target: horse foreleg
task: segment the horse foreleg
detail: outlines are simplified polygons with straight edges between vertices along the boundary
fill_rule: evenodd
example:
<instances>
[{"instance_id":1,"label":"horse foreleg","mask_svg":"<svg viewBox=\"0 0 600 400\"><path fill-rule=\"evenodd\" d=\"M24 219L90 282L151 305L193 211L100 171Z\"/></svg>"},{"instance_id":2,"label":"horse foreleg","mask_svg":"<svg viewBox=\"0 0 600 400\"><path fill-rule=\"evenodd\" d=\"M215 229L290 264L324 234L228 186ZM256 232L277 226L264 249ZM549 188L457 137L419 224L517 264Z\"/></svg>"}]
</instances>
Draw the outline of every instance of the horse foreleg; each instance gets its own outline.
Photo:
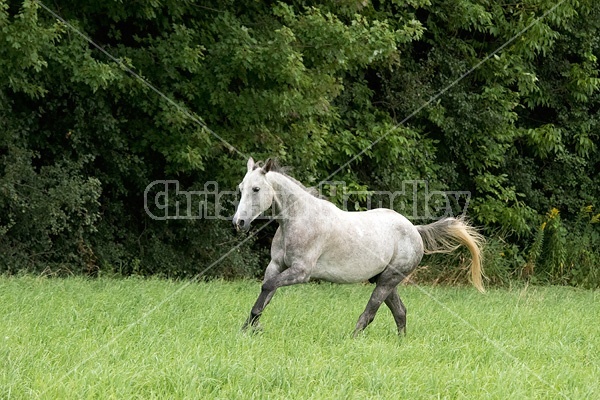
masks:
<instances>
[{"instance_id":1,"label":"horse foreleg","mask_svg":"<svg viewBox=\"0 0 600 400\"><path fill-rule=\"evenodd\" d=\"M245 330L249 327L258 328L258 322L263 310L270 301L274 294L276 290L268 291L263 289L251 310L250 315L243 325L242 329Z\"/></svg>"},{"instance_id":2,"label":"horse foreleg","mask_svg":"<svg viewBox=\"0 0 600 400\"><path fill-rule=\"evenodd\" d=\"M252 309L249 317L242 328L245 329L249 327L249 326L256 327L259 319L263 311L279 287L287 286L307 282L310 278L303 267L294 266L264 281L261 290L260 294Z\"/></svg>"}]
</instances>

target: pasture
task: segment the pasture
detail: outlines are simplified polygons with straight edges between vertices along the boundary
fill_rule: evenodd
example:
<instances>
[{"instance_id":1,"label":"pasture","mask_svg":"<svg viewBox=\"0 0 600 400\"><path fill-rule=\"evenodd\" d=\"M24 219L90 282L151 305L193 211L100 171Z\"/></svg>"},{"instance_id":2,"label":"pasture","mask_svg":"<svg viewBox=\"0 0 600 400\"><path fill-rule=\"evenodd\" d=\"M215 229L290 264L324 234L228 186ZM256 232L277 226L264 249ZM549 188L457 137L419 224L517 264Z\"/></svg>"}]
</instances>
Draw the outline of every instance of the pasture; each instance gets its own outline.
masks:
<instances>
[{"instance_id":1,"label":"pasture","mask_svg":"<svg viewBox=\"0 0 600 400\"><path fill-rule=\"evenodd\" d=\"M398 337L391 313L384 305L371 325L356 339L350 338L358 316L362 311L374 286L311 284L280 289L261 320L264 330L254 335L239 330L260 289L259 282L189 282L152 279L52 279L27 277L0 277L0 398L5 399L106 399L291 398L295 399L354 398L409 399L468 398L502 399L511 398L561 398L584 399L600 397L600 292L560 287L523 287L508 289L490 289L482 295L472 288L400 286L400 294L408 309L407 337Z\"/></svg>"}]
</instances>

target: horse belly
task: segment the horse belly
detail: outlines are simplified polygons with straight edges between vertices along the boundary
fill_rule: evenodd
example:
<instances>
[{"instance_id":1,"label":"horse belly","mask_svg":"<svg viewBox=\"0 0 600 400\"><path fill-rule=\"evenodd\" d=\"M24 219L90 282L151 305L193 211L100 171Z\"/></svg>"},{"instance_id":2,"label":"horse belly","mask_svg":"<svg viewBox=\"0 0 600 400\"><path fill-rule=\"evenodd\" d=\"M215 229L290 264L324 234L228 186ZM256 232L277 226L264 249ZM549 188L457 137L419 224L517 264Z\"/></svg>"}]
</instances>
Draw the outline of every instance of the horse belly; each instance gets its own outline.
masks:
<instances>
[{"instance_id":1,"label":"horse belly","mask_svg":"<svg viewBox=\"0 0 600 400\"><path fill-rule=\"evenodd\" d=\"M371 248L368 250L361 246L349 248L350 246L344 251L337 251L324 254L320 257L311 276L315 278L335 283L356 283L365 281L382 272L388 264L392 256L391 252L380 249L375 249Z\"/></svg>"}]
</instances>

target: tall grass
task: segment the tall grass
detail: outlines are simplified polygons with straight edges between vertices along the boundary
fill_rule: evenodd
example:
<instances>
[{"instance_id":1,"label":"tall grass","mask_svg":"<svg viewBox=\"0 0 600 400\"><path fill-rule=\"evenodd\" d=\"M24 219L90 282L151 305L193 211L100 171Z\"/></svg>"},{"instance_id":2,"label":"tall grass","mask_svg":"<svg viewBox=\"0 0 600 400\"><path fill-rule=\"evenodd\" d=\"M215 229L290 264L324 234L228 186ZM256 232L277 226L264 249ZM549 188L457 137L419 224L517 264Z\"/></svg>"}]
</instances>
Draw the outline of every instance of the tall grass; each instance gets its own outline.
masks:
<instances>
[{"instance_id":1,"label":"tall grass","mask_svg":"<svg viewBox=\"0 0 600 400\"><path fill-rule=\"evenodd\" d=\"M0 399L90 399L307 398L500 398L599 398L600 357L600 292L557 287L532 287L507 290L492 289L483 296L471 288L403 287L399 290L408 310L408 336L399 338L391 315L384 306L371 326L356 340L350 335L373 287L366 285L313 284L280 289L262 318L263 333L243 334L239 329L259 290L259 283L246 281L195 283L134 279L48 279L21 277L0 279Z\"/></svg>"}]
</instances>

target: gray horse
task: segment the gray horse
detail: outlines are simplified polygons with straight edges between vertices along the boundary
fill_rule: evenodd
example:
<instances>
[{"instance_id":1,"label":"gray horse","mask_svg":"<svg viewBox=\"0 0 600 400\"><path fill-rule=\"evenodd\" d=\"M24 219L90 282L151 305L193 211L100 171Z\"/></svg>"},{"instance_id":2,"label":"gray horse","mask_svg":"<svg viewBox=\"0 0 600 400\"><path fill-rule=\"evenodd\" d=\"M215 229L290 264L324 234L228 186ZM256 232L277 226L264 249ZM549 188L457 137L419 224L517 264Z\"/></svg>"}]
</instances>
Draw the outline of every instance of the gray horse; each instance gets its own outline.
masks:
<instances>
[{"instance_id":1,"label":"gray horse","mask_svg":"<svg viewBox=\"0 0 600 400\"><path fill-rule=\"evenodd\" d=\"M354 333L358 334L370 325L383 301L391 309L399 334L406 331L406 309L395 288L421 261L423 254L436 253L449 253L464 244L472 254L471 277L473 285L483 293L480 249L484 238L461 219L445 218L431 224L415 226L405 217L390 209L376 209L363 212L345 212L328 201L318 198L299 182L281 171L269 158L261 168L251 157L247 164L247 172L239 187L241 191L241 199L233 219L234 226L239 230L247 231L252 221L271 206L279 225L272 242L270 262L266 269L261 292L243 328L257 327L260 315L278 288L307 282L311 279L319 279L337 283L356 283L368 280L377 284L364 311L359 318Z\"/></svg>"}]
</instances>

